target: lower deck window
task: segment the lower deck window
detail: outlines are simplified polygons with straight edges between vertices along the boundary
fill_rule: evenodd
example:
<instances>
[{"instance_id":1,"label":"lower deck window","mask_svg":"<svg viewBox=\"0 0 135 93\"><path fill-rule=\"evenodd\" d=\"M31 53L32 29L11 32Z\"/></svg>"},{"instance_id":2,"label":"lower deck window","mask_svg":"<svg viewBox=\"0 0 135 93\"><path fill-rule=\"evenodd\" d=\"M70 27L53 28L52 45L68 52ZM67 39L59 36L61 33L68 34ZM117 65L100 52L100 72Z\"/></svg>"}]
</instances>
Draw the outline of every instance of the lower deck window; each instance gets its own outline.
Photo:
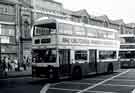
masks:
<instances>
[{"instance_id":1,"label":"lower deck window","mask_svg":"<svg viewBox=\"0 0 135 93\"><path fill-rule=\"evenodd\" d=\"M120 51L119 54L120 58L135 58L135 51Z\"/></svg>"},{"instance_id":2,"label":"lower deck window","mask_svg":"<svg viewBox=\"0 0 135 93\"><path fill-rule=\"evenodd\" d=\"M75 51L75 60L87 60L87 51Z\"/></svg>"},{"instance_id":3,"label":"lower deck window","mask_svg":"<svg viewBox=\"0 0 135 93\"><path fill-rule=\"evenodd\" d=\"M99 59L116 59L116 51L99 51Z\"/></svg>"}]
</instances>

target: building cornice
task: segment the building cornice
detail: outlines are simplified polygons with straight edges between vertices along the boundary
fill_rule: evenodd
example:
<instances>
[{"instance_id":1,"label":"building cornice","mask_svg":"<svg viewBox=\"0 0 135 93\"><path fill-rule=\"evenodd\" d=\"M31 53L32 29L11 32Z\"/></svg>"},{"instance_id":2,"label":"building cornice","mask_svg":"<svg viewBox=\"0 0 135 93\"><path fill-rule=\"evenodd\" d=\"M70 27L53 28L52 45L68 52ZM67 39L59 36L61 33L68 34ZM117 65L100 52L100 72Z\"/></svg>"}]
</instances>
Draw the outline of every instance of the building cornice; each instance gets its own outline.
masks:
<instances>
[{"instance_id":1,"label":"building cornice","mask_svg":"<svg viewBox=\"0 0 135 93\"><path fill-rule=\"evenodd\" d=\"M11 25L15 25L15 22L10 22L0 21L0 24L4 24Z\"/></svg>"},{"instance_id":2,"label":"building cornice","mask_svg":"<svg viewBox=\"0 0 135 93\"><path fill-rule=\"evenodd\" d=\"M3 4L13 5L20 4L17 0L0 0L0 3Z\"/></svg>"}]
</instances>

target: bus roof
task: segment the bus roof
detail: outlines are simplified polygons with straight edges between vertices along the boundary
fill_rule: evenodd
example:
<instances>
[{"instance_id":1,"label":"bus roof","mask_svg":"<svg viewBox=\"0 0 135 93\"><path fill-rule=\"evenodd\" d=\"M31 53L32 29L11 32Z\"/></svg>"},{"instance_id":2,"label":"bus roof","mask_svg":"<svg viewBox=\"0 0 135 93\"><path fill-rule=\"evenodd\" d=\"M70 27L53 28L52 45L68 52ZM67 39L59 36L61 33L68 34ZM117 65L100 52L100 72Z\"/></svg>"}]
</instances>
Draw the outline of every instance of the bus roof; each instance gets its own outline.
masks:
<instances>
[{"instance_id":1,"label":"bus roof","mask_svg":"<svg viewBox=\"0 0 135 93\"><path fill-rule=\"evenodd\" d=\"M81 26L95 28L96 29L100 29L113 32L119 32L117 30L109 28L101 27L93 25L82 23L75 22L67 20L58 19L52 18L46 19L48 18L42 18L42 20L37 20L35 23L35 25L47 23L63 23L68 24Z\"/></svg>"}]
</instances>

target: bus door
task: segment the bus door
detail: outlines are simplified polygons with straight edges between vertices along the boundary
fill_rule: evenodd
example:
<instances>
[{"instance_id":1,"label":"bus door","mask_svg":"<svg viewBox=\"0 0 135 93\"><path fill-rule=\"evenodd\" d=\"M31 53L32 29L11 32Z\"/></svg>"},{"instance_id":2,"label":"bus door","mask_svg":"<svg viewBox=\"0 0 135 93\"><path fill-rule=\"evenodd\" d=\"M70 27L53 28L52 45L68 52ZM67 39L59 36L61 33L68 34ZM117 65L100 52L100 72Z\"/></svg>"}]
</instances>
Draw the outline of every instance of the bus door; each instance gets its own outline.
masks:
<instances>
[{"instance_id":1,"label":"bus door","mask_svg":"<svg viewBox=\"0 0 135 93\"><path fill-rule=\"evenodd\" d=\"M70 63L70 50L68 49L60 49L59 52L59 58L60 70L60 74L64 75L68 75L70 72L70 66L71 68Z\"/></svg>"},{"instance_id":2,"label":"bus door","mask_svg":"<svg viewBox=\"0 0 135 93\"><path fill-rule=\"evenodd\" d=\"M90 72L97 72L97 61L96 54L96 50L89 50L89 64Z\"/></svg>"}]
</instances>

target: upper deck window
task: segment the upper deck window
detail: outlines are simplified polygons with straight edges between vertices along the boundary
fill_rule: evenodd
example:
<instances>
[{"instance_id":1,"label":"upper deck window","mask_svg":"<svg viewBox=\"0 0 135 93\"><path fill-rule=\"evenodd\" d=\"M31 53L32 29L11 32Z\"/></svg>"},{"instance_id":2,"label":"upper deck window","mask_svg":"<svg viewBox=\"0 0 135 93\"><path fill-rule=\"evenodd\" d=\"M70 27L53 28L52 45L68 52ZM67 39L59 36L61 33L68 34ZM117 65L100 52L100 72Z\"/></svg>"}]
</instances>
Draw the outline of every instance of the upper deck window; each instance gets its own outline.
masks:
<instances>
[{"instance_id":1,"label":"upper deck window","mask_svg":"<svg viewBox=\"0 0 135 93\"><path fill-rule=\"evenodd\" d=\"M59 33L64 34L72 34L72 29L73 29L72 25L63 23L60 23L59 26Z\"/></svg>"},{"instance_id":2,"label":"upper deck window","mask_svg":"<svg viewBox=\"0 0 135 93\"><path fill-rule=\"evenodd\" d=\"M47 23L49 24L45 24L35 25L34 32L35 37L37 35L47 35L56 33L56 24L54 23Z\"/></svg>"}]
</instances>

